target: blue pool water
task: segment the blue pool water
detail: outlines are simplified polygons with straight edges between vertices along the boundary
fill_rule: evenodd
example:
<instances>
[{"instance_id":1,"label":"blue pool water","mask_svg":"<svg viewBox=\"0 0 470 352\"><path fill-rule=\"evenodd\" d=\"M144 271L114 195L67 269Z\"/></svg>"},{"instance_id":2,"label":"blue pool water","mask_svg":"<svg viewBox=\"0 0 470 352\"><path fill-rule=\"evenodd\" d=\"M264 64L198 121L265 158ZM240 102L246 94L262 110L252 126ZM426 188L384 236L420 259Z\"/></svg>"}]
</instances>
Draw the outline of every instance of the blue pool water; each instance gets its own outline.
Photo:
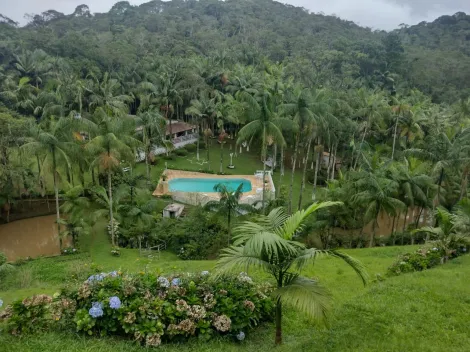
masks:
<instances>
[{"instance_id":1,"label":"blue pool water","mask_svg":"<svg viewBox=\"0 0 470 352\"><path fill-rule=\"evenodd\" d=\"M245 179L222 179L200 178L177 178L169 181L169 190L179 192L215 192L214 188L217 184L222 183L226 185L229 189L234 191L238 188L240 184L243 184L242 192L247 192L252 190L252 186L250 181Z\"/></svg>"}]
</instances>

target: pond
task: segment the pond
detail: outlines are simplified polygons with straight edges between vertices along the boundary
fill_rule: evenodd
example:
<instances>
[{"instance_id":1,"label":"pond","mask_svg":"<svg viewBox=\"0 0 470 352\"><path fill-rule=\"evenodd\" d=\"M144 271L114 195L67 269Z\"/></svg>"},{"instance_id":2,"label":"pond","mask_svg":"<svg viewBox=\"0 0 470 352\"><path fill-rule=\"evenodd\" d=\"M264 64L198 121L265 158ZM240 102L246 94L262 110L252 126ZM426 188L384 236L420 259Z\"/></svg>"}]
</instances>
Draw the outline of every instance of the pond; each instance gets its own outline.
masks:
<instances>
[{"instance_id":1,"label":"pond","mask_svg":"<svg viewBox=\"0 0 470 352\"><path fill-rule=\"evenodd\" d=\"M44 256L52 256L60 254L59 241L57 234L57 228L55 222L55 215L50 215L14 221L6 224L0 225L0 251L5 253L9 261L13 261L20 258Z\"/></svg>"}]
</instances>

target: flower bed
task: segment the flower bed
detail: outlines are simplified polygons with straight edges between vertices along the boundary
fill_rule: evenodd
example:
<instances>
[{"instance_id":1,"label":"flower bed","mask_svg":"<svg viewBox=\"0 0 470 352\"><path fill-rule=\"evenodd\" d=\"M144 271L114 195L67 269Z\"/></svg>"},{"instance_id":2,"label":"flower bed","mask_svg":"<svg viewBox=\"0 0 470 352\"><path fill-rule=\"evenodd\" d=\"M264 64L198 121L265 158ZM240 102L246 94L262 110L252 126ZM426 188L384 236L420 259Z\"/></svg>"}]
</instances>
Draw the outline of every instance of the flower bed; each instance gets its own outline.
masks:
<instances>
[{"instance_id":1,"label":"flower bed","mask_svg":"<svg viewBox=\"0 0 470 352\"><path fill-rule=\"evenodd\" d=\"M175 277L165 277L152 274L134 275L122 275L118 272L111 273L93 275L77 289L70 291L66 290L53 296L40 295L13 303L0 313L0 320L5 322L9 332L16 334L54 328L72 327L91 336L115 335L128 337L146 346L159 346L162 342L175 341L183 341L193 336L208 340L215 335L231 336L236 340L243 340L246 332L255 327L259 322L271 319L274 305L269 296L271 287L255 285L245 273L234 277L219 277L215 280L207 271L197 275L187 275Z\"/></svg>"},{"instance_id":2,"label":"flower bed","mask_svg":"<svg viewBox=\"0 0 470 352\"><path fill-rule=\"evenodd\" d=\"M448 253L443 249L436 247L419 248L416 252L400 255L397 260L387 269L387 274L390 276L394 276L406 273L425 270L434 267L443 263L448 259L451 259L467 253L467 247L460 247L454 250L450 253Z\"/></svg>"}]
</instances>

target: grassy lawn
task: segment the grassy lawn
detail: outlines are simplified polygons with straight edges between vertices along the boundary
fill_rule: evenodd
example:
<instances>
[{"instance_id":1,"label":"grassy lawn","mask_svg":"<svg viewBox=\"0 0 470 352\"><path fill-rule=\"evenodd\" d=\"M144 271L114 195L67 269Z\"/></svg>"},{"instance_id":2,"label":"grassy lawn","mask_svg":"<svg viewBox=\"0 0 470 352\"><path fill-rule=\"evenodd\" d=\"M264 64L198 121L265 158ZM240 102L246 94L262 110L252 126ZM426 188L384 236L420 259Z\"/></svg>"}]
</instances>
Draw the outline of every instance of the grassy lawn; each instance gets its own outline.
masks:
<instances>
[{"instance_id":1,"label":"grassy lawn","mask_svg":"<svg viewBox=\"0 0 470 352\"><path fill-rule=\"evenodd\" d=\"M375 282L364 288L351 270L342 263L331 258L323 258L305 272L306 276L317 278L332 291L334 307L329 329L313 323L301 314L293 311L286 311L284 323L284 345L275 350L282 351L466 351L470 342L468 331L468 317L470 313L470 287L466 281L470 273L470 256L457 259L446 265L425 272L410 274ZM123 250L120 258L112 257L109 253L110 246L103 232L96 231L94 235L82 243L82 247L90 250L78 255L38 259L27 263L0 283L0 296L6 303L40 292L52 294L66 282L74 284L86 279L90 266L97 266L104 271L119 269L132 272L155 271L166 273L207 270L214 270L215 261L182 261L175 255L165 252L158 258L140 257L138 250ZM68 332L46 332L40 335L16 337L0 335L9 351L143 351L132 342L115 339L104 339L88 338ZM273 347L274 330L272 324L261 326L240 345L220 338L203 344L196 339L185 345L166 345L161 347L161 351L270 351ZM378 274L383 274L399 253L409 251L413 247L388 247L381 248L346 250L346 252L361 260L367 267L372 279ZM249 273L261 281L266 277L259 273Z\"/></svg>"}]
</instances>

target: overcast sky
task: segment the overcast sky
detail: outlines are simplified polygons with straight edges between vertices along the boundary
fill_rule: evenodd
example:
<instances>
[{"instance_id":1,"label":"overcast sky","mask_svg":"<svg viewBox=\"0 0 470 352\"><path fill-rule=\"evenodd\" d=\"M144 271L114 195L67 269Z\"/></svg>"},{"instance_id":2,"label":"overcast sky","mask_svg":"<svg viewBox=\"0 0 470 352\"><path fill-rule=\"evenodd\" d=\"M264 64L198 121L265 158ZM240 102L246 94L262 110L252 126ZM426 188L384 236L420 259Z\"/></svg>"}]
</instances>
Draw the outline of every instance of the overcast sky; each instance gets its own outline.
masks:
<instances>
[{"instance_id":1,"label":"overcast sky","mask_svg":"<svg viewBox=\"0 0 470 352\"><path fill-rule=\"evenodd\" d=\"M470 0L278 0L297 6L302 6L313 12L322 12L326 14L334 14L344 19L353 21L363 26L367 26L376 29L383 29L390 30L396 28L402 23L410 25L425 21L431 21L440 16L446 14L450 15L460 11L470 13ZM68 14L73 12L76 6L85 3L90 7L91 12L107 12L117 0L0 0L0 12L18 22L25 24L24 13L39 13L51 9ZM142 4L147 0L130 0L130 4Z\"/></svg>"}]
</instances>

